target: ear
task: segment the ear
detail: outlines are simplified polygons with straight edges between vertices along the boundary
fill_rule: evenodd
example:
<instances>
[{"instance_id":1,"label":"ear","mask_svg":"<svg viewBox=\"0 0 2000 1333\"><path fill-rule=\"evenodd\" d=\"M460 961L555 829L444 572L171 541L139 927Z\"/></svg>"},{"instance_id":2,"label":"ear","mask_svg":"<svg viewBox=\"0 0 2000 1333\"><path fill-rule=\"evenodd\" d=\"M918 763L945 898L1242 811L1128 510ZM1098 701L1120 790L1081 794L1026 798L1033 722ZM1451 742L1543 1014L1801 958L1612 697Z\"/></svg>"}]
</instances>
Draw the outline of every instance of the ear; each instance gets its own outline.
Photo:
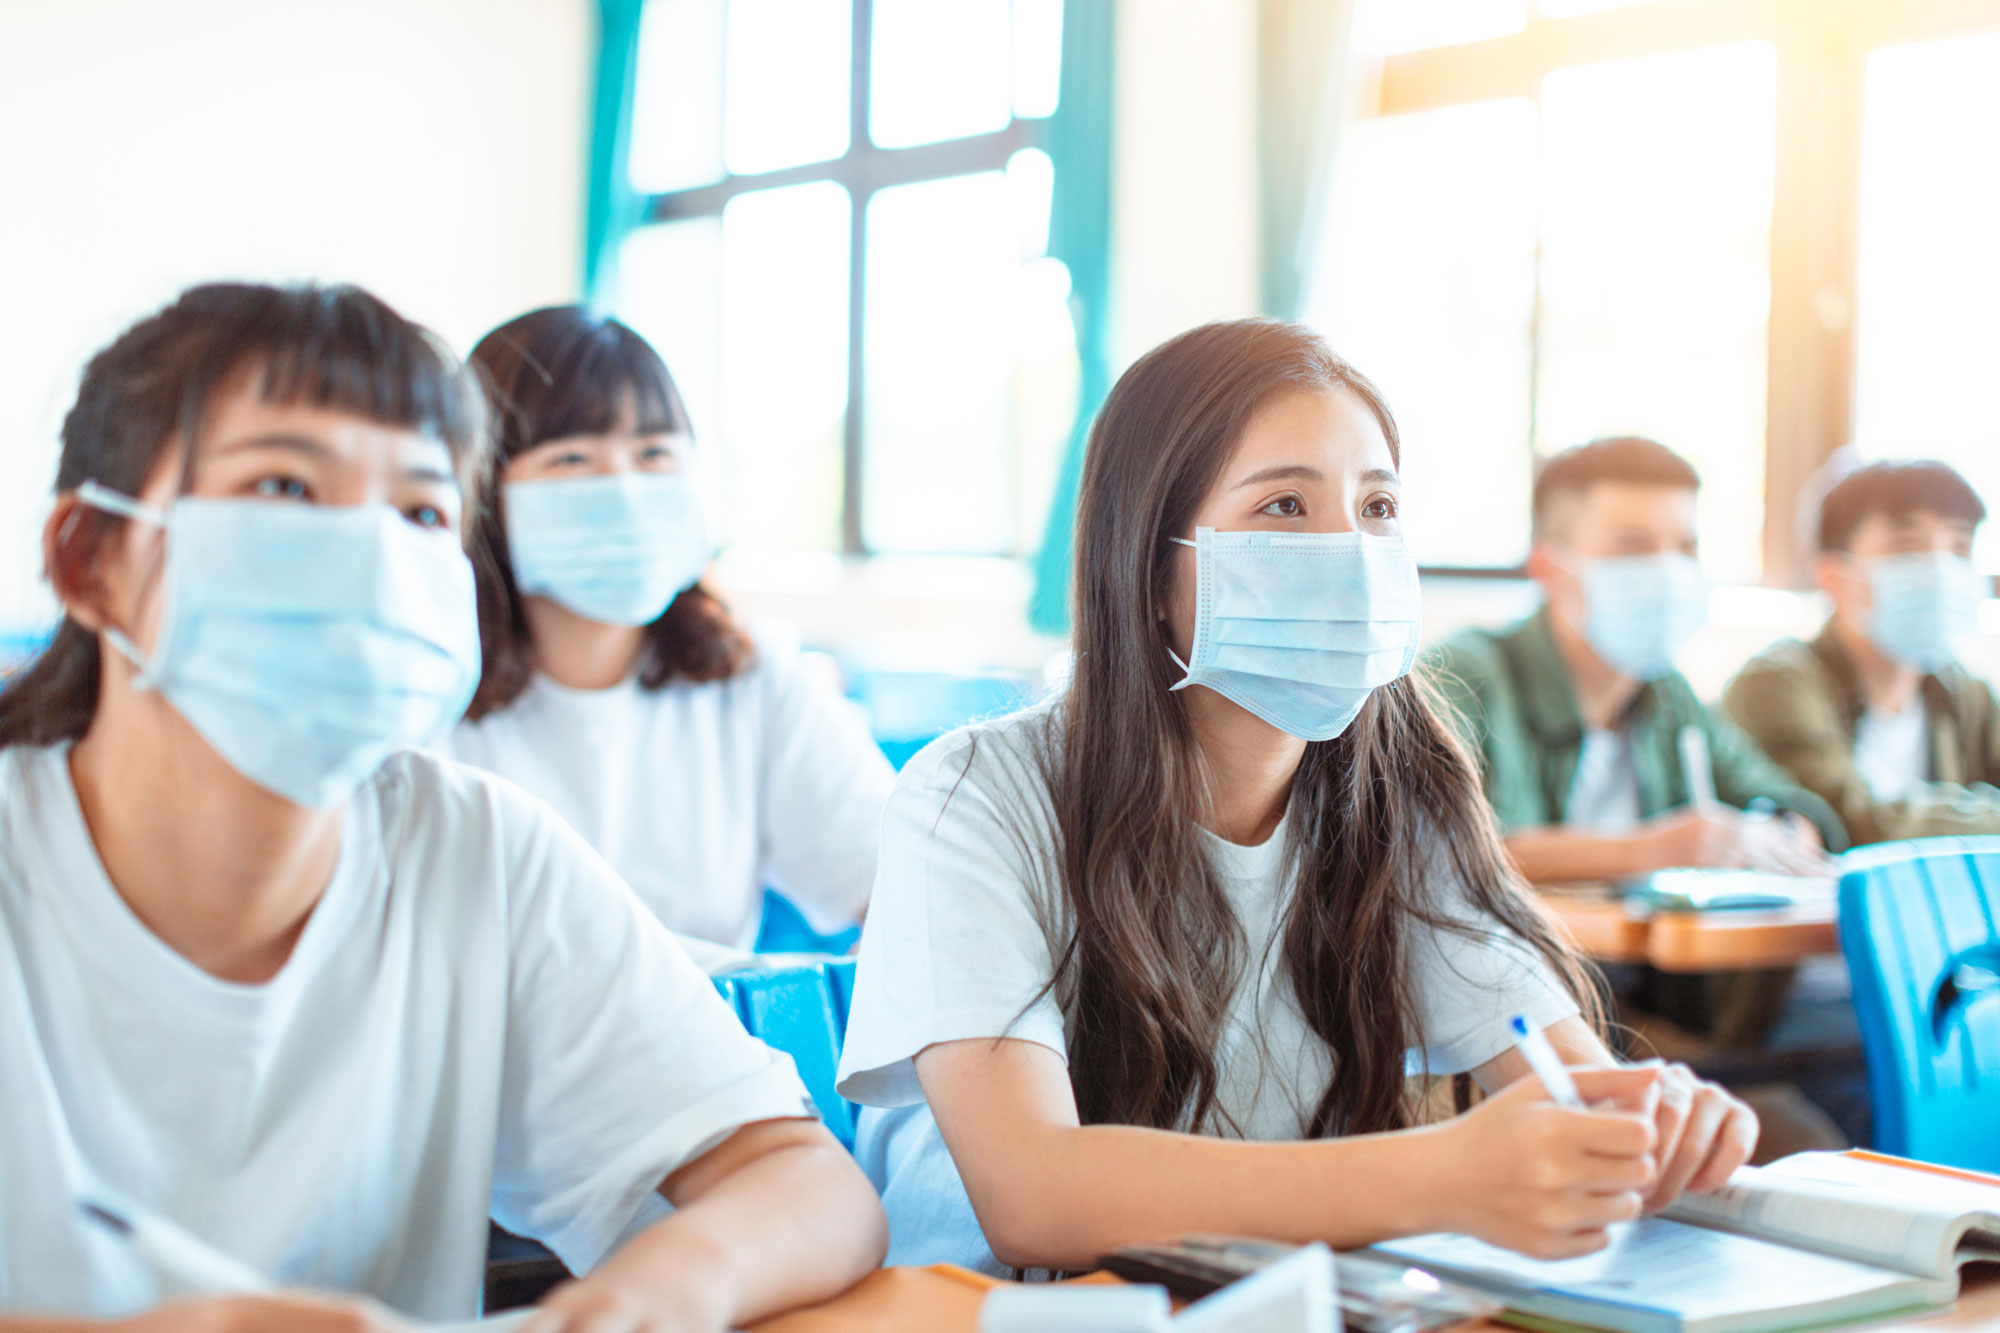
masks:
<instances>
[{"instance_id":1,"label":"ear","mask_svg":"<svg viewBox=\"0 0 2000 1333\"><path fill-rule=\"evenodd\" d=\"M1853 582L1846 555L1839 552L1821 552L1815 558L1813 564L1814 583L1817 589L1837 603Z\"/></svg>"},{"instance_id":2,"label":"ear","mask_svg":"<svg viewBox=\"0 0 2000 1333\"><path fill-rule=\"evenodd\" d=\"M103 629L107 621L102 609L108 592L99 572L99 559L107 535L105 517L80 502L73 492L59 495L42 533L43 570L68 617L92 631Z\"/></svg>"},{"instance_id":3,"label":"ear","mask_svg":"<svg viewBox=\"0 0 2000 1333\"><path fill-rule=\"evenodd\" d=\"M1525 564L1525 571L1532 580L1542 585L1546 591L1550 588L1553 577L1560 571L1555 557L1544 540L1538 538L1532 542Z\"/></svg>"}]
</instances>

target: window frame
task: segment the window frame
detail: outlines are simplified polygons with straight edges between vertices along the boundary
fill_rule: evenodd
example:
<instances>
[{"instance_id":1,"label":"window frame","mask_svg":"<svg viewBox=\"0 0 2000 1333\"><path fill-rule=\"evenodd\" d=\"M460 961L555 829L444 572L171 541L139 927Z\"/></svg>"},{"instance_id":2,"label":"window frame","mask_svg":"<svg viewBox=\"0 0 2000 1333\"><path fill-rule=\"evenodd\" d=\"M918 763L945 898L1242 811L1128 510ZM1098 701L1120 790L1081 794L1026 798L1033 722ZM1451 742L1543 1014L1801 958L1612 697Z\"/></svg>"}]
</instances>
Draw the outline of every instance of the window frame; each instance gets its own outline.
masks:
<instances>
[{"instance_id":1,"label":"window frame","mask_svg":"<svg viewBox=\"0 0 2000 1333\"><path fill-rule=\"evenodd\" d=\"M897 148L875 146L869 128L872 69L873 0L852 0L849 148L839 157L762 173L726 175L711 183L638 196L634 220L623 236L652 225L721 215L731 200L748 193L822 181L834 181L847 189L851 209L848 278L848 394L844 416L839 555L861 557L876 554L865 541L865 483L867 440L865 415L867 216L869 203L877 192L892 187L1006 168L1014 153L1026 148L1049 149L1053 117L1012 117L1005 128L985 134ZM1033 554L1009 551L997 553L1009 559Z\"/></svg>"},{"instance_id":2,"label":"window frame","mask_svg":"<svg viewBox=\"0 0 2000 1333\"><path fill-rule=\"evenodd\" d=\"M1777 53L1777 109L1769 264L1771 295L1767 340L1767 406L1761 582L1795 587L1806 573L1795 496L1851 434L1855 379L1855 322L1862 125L1866 59L1876 48L2000 30L2000 0L1649 0L1641 4L1566 17L1529 17L1523 30L1501 37L1381 57L1360 113L1363 120L1510 97L1539 101L1542 78L1557 69L1749 41L1770 41ZM1428 568L1426 572L1477 577L1520 577L1524 568Z\"/></svg>"}]
</instances>

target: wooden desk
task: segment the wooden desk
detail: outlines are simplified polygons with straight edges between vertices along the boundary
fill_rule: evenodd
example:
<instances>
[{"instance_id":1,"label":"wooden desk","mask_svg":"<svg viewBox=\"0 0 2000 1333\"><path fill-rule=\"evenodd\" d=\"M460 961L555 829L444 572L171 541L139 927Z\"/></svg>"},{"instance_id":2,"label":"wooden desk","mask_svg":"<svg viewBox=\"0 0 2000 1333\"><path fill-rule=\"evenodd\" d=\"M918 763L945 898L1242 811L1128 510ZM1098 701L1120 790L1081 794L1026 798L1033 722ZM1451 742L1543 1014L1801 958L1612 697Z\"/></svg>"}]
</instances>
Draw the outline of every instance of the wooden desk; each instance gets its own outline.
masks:
<instances>
[{"instance_id":1,"label":"wooden desk","mask_svg":"<svg viewBox=\"0 0 2000 1333\"><path fill-rule=\"evenodd\" d=\"M878 1271L841 1297L823 1306L783 1316L756 1326L755 1333L975 1333L979 1307L992 1282L969 1274L951 1274L942 1269L892 1268ZM1968 1277L1962 1297L1954 1309L1919 1318L1855 1326L1890 1333L2000 1333L2000 1266L1989 1265ZM1496 1333L1508 1326L1483 1321L1465 1327L1465 1333L1488 1329Z\"/></svg>"},{"instance_id":2,"label":"wooden desk","mask_svg":"<svg viewBox=\"0 0 2000 1333\"><path fill-rule=\"evenodd\" d=\"M1704 972L1773 967L1794 964L1810 957L1839 952L1836 905L1828 901L1775 910L1721 910L1705 912L1648 912L1628 906L1609 885L1547 885L1536 890L1541 905L1580 952L1599 962L1646 963L1668 972Z\"/></svg>"}]
</instances>

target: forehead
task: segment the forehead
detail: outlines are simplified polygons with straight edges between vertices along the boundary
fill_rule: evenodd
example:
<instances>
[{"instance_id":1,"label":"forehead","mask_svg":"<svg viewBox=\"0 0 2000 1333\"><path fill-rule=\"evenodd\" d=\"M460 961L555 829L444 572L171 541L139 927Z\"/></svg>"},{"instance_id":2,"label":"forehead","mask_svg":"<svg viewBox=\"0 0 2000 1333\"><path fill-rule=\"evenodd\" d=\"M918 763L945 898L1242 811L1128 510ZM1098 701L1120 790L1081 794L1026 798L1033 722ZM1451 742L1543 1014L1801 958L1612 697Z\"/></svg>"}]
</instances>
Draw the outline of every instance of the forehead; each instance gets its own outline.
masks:
<instances>
[{"instance_id":1,"label":"forehead","mask_svg":"<svg viewBox=\"0 0 2000 1333\"><path fill-rule=\"evenodd\" d=\"M1330 474L1374 470L1396 471L1395 459L1379 421L1364 401L1347 389L1297 390L1275 397L1257 410L1240 435L1226 471L1238 473L1282 462L1305 462Z\"/></svg>"},{"instance_id":2,"label":"forehead","mask_svg":"<svg viewBox=\"0 0 2000 1333\"><path fill-rule=\"evenodd\" d=\"M1932 509L1920 507L1902 510L1876 510L1866 513L1857 523L1853 531L1851 544L1862 544L1872 541L1904 538L1949 539L1966 537L1973 533L1976 525L1969 520L1948 516Z\"/></svg>"},{"instance_id":3,"label":"forehead","mask_svg":"<svg viewBox=\"0 0 2000 1333\"><path fill-rule=\"evenodd\" d=\"M336 458L359 463L381 461L402 465L418 462L449 467L450 450L437 436L414 426L380 422L344 409L314 404L272 402L239 385L218 395L195 447L198 458L224 450L232 445L267 436L297 437L314 441Z\"/></svg>"},{"instance_id":4,"label":"forehead","mask_svg":"<svg viewBox=\"0 0 2000 1333\"><path fill-rule=\"evenodd\" d=\"M1568 508L1577 527L1604 529L1639 527L1651 528L1693 526L1696 508L1696 492L1691 488L1603 480L1559 499L1561 505Z\"/></svg>"}]
</instances>

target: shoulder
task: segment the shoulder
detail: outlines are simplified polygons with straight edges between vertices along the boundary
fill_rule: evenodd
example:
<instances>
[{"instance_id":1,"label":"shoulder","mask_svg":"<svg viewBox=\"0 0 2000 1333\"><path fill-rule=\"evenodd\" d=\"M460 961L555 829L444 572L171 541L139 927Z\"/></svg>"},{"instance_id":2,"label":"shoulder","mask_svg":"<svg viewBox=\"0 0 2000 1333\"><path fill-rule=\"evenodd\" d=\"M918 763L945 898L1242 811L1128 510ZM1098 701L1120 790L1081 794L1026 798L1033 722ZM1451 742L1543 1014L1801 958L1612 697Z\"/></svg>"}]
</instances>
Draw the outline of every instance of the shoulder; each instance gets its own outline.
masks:
<instances>
[{"instance_id":1,"label":"shoulder","mask_svg":"<svg viewBox=\"0 0 2000 1333\"><path fill-rule=\"evenodd\" d=\"M1018 711L957 728L932 741L908 761L898 778L897 791L970 789L993 795L1046 795L1049 774L1060 744L1062 699L1060 694Z\"/></svg>"},{"instance_id":2,"label":"shoulder","mask_svg":"<svg viewBox=\"0 0 2000 1333\"><path fill-rule=\"evenodd\" d=\"M431 751L412 749L393 754L364 789L372 794L380 812L386 854L394 865L420 864L442 884L461 885L473 893L482 892L474 866L510 880L561 843L575 840L565 823L545 803L501 776Z\"/></svg>"},{"instance_id":3,"label":"shoulder","mask_svg":"<svg viewBox=\"0 0 2000 1333\"><path fill-rule=\"evenodd\" d=\"M1471 628L1462 630L1433 646L1425 655L1425 669L1430 679L1449 697L1461 702L1470 699L1487 700L1511 691L1513 674L1509 664L1508 641L1511 630Z\"/></svg>"},{"instance_id":4,"label":"shoulder","mask_svg":"<svg viewBox=\"0 0 2000 1333\"><path fill-rule=\"evenodd\" d=\"M1753 730L1777 716L1798 717L1807 710L1830 706L1838 689L1830 670L1811 644L1795 638L1772 644L1749 659L1725 687L1722 703L1732 720Z\"/></svg>"},{"instance_id":5,"label":"shoulder","mask_svg":"<svg viewBox=\"0 0 2000 1333\"><path fill-rule=\"evenodd\" d=\"M1059 697L1011 714L961 727L938 738L913 757L897 775L884 825L884 845L914 837L964 845L1006 842L1010 855L1027 848L1043 850L1053 841L1055 820L1051 781L1059 753L1061 705Z\"/></svg>"},{"instance_id":6,"label":"shoulder","mask_svg":"<svg viewBox=\"0 0 2000 1333\"><path fill-rule=\"evenodd\" d=\"M1762 683L1820 681L1827 675L1826 666L1809 643L1797 639L1785 639L1772 644L1750 658L1731 682L1732 691L1740 682L1754 687Z\"/></svg>"}]
</instances>

